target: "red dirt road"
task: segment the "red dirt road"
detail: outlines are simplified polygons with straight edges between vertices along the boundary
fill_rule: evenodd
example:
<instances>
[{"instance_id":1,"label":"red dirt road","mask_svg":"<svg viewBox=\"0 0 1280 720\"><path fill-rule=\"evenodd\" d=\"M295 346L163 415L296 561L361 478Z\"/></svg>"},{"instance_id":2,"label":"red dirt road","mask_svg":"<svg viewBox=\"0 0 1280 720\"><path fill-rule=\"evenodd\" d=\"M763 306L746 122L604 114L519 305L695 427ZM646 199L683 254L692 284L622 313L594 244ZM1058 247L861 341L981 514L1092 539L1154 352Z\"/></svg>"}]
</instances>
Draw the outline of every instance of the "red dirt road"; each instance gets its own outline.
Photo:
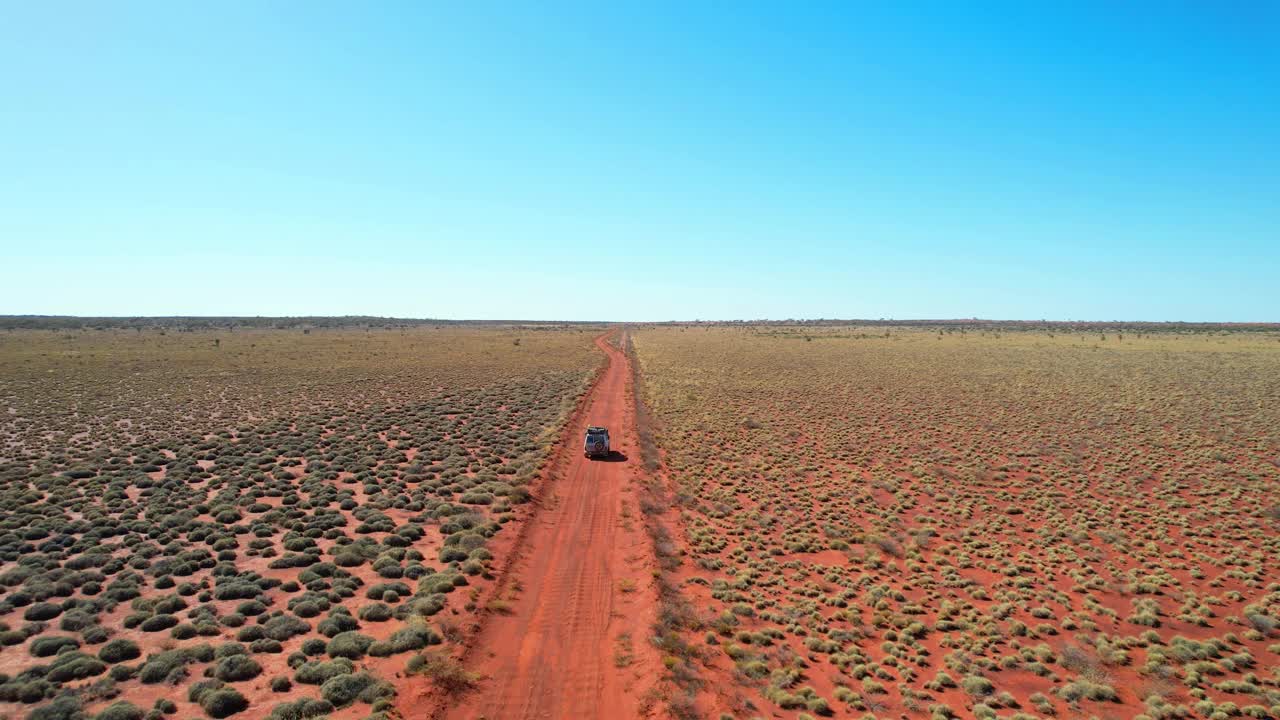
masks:
<instances>
[{"instance_id":1,"label":"red dirt road","mask_svg":"<svg viewBox=\"0 0 1280 720\"><path fill-rule=\"evenodd\" d=\"M484 679L473 691L452 699L443 716L450 719L587 718L623 718L641 715L643 691L660 672L647 640L657 605L652 582L652 553L635 496L634 480L639 459L630 394L627 356L601 338L595 342L608 355L609 365L569 427L569 446L560 448L554 473L545 485L518 556L465 664ZM608 426L615 455L608 460L590 460L582 456L581 440L588 424Z\"/></svg>"}]
</instances>

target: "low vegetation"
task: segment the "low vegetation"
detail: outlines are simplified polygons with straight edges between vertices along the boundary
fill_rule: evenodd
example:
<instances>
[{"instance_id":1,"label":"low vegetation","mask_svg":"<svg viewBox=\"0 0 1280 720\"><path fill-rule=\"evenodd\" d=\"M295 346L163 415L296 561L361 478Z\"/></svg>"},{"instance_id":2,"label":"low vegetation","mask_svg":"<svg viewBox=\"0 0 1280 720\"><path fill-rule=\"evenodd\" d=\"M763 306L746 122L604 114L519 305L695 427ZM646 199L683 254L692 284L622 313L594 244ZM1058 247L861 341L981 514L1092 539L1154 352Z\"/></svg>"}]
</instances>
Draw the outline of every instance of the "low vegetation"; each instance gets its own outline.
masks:
<instances>
[{"instance_id":1,"label":"low vegetation","mask_svg":"<svg viewBox=\"0 0 1280 720\"><path fill-rule=\"evenodd\" d=\"M1241 333L1218 328L1013 326L651 326L632 333L681 531L672 544L679 594L697 616L672 625L678 637L657 638L704 680L692 712L710 717L995 718L1107 717L1174 718L1280 717L1280 575L1280 335L1257 328Z\"/></svg>"},{"instance_id":2,"label":"low vegetation","mask_svg":"<svg viewBox=\"0 0 1280 720\"><path fill-rule=\"evenodd\" d=\"M585 328L448 326L383 329L172 329L14 330L0 333L0 677L0 714L39 718L230 717L253 707L276 718L315 717L358 703L375 714L392 708L394 689L388 682L419 652L446 642L442 617L451 628L476 609L470 599L490 581L491 540L530 496L525 484L537 473L561 422L601 359Z\"/></svg>"}]
</instances>

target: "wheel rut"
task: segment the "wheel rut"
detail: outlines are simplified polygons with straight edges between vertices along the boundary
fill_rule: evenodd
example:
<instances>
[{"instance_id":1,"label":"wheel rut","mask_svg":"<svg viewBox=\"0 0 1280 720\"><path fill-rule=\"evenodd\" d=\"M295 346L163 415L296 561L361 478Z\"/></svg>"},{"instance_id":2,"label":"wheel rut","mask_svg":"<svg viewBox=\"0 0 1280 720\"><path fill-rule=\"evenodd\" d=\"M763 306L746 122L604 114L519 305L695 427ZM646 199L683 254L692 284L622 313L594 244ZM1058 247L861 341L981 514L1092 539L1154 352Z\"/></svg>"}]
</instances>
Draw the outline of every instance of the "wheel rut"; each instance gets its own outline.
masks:
<instances>
[{"instance_id":1,"label":"wheel rut","mask_svg":"<svg viewBox=\"0 0 1280 720\"><path fill-rule=\"evenodd\" d=\"M635 556L653 557L637 508L636 492L639 457L634 421L628 393L631 380L626 354L607 342L607 335L596 338L596 345L607 355L609 364L570 423L566 446L558 447L554 473L542 486L539 510L526 521L530 524L501 585L502 610L491 610L467 655L467 667L482 678L473 690L449 699L439 716L450 720L638 717L644 713L643 692L659 673L657 653L644 651L656 609L656 594L651 586L653 564L635 562ZM588 424L609 427L614 453L607 461L584 458L580 444Z\"/></svg>"}]
</instances>

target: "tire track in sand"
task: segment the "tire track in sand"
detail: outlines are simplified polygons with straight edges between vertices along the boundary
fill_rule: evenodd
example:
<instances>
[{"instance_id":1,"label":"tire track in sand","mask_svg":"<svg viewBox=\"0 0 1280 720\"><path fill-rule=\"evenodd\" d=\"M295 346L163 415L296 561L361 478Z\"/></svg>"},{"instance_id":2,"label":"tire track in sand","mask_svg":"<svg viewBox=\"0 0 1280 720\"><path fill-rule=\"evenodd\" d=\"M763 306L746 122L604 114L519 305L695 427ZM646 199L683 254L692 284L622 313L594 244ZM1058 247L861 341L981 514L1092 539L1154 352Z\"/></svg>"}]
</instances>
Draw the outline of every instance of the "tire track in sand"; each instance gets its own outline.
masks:
<instances>
[{"instance_id":1,"label":"tire track in sand","mask_svg":"<svg viewBox=\"0 0 1280 720\"><path fill-rule=\"evenodd\" d=\"M450 720L636 717L642 713L642 694L659 674L656 655L646 643L656 611L656 598L652 585L652 551L641 520L635 490L639 453L628 389L631 381L626 355L600 337L595 340L610 362L579 412L571 419L568 444L557 449L559 475L549 478L516 559L503 583L507 614L491 612L468 654L468 668L483 677L474 690L450 699L441 716ZM583 458L580 442L588 424L609 427L615 455L606 461Z\"/></svg>"}]
</instances>

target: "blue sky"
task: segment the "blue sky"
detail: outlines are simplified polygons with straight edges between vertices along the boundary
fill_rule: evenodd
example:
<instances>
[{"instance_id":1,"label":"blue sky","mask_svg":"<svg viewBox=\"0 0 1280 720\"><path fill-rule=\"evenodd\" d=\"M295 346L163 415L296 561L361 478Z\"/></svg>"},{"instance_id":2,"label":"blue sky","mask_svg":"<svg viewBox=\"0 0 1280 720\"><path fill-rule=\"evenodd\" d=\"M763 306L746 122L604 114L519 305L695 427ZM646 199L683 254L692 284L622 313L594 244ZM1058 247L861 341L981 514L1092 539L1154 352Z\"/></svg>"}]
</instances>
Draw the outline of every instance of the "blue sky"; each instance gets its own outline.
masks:
<instances>
[{"instance_id":1,"label":"blue sky","mask_svg":"<svg viewBox=\"0 0 1280 720\"><path fill-rule=\"evenodd\" d=\"M368 314L418 317L639 320L822 317L948 317L1280 321L1280 5L1273 3L598 3L49 3L9 3L0 13L0 313L261 315Z\"/></svg>"}]
</instances>

